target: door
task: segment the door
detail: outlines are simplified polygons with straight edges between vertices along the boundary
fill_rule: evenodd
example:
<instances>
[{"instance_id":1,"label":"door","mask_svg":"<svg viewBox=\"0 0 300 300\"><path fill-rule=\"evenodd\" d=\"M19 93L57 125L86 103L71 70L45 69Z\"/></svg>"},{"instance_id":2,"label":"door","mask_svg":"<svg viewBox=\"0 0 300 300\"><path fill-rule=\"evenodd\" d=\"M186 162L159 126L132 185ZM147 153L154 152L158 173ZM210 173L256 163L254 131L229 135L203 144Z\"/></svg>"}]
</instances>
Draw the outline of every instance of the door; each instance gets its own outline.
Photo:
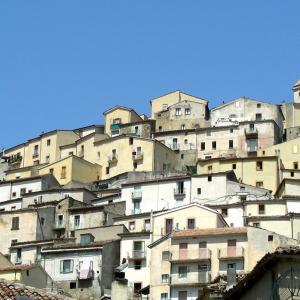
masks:
<instances>
[{"instance_id":1,"label":"door","mask_svg":"<svg viewBox=\"0 0 300 300\"><path fill-rule=\"evenodd\" d=\"M228 243L227 252L227 256L230 257L235 257L236 255L236 240L228 240L227 245Z\"/></svg>"},{"instance_id":2,"label":"door","mask_svg":"<svg viewBox=\"0 0 300 300\"><path fill-rule=\"evenodd\" d=\"M173 219L166 219L166 223L165 230L166 234L171 233L173 229Z\"/></svg>"},{"instance_id":3,"label":"door","mask_svg":"<svg viewBox=\"0 0 300 300\"><path fill-rule=\"evenodd\" d=\"M178 294L178 300L187 300L187 291L179 291Z\"/></svg>"},{"instance_id":4,"label":"door","mask_svg":"<svg viewBox=\"0 0 300 300\"><path fill-rule=\"evenodd\" d=\"M187 254L188 244L186 243L180 243L179 246L179 258L182 259L186 259L188 255Z\"/></svg>"}]
</instances>

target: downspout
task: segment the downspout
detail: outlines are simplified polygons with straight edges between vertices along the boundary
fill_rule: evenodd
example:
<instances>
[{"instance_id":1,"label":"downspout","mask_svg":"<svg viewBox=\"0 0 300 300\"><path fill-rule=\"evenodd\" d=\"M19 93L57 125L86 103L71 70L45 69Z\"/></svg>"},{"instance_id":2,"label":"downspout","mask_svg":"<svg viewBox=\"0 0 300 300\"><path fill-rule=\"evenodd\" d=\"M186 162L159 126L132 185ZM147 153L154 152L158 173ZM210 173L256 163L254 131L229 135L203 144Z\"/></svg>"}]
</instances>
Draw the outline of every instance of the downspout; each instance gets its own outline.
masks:
<instances>
[{"instance_id":1,"label":"downspout","mask_svg":"<svg viewBox=\"0 0 300 300\"><path fill-rule=\"evenodd\" d=\"M12 198L12 182L10 182L10 195L9 200L13 199Z\"/></svg>"},{"instance_id":2,"label":"downspout","mask_svg":"<svg viewBox=\"0 0 300 300\"><path fill-rule=\"evenodd\" d=\"M39 213L39 208L37 208L37 216L40 228L42 236L42 240L44 240L44 235L41 223Z\"/></svg>"},{"instance_id":3,"label":"downspout","mask_svg":"<svg viewBox=\"0 0 300 300\"><path fill-rule=\"evenodd\" d=\"M153 217L153 210L151 210L150 215L150 223L151 227L150 238L151 244L153 241L153 234L154 230Z\"/></svg>"},{"instance_id":4,"label":"downspout","mask_svg":"<svg viewBox=\"0 0 300 300\"><path fill-rule=\"evenodd\" d=\"M292 213L290 213L291 228L291 235L293 240L294 238L294 223L293 225L294 221L294 214Z\"/></svg>"}]
</instances>

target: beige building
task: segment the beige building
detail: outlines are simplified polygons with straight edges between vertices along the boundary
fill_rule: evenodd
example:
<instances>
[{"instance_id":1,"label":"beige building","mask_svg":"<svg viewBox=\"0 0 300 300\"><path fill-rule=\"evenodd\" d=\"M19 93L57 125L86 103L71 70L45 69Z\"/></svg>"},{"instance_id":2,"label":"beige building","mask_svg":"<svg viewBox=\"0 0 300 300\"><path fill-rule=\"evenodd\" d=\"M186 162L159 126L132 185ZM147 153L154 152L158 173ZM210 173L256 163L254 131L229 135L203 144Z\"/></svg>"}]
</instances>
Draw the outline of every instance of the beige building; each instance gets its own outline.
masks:
<instances>
[{"instance_id":1,"label":"beige building","mask_svg":"<svg viewBox=\"0 0 300 300\"><path fill-rule=\"evenodd\" d=\"M53 174L54 176L61 185L65 185L73 181L83 183L89 183L93 181L99 180L101 175L101 166L97 164L92 163L74 155L72 155L67 157L50 164L43 166L39 169L39 175L49 174Z\"/></svg>"},{"instance_id":2,"label":"beige building","mask_svg":"<svg viewBox=\"0 0 300 300\"><path fill-rule=\"evenodd\" d=\"M154 242L148 246L151 250L151 271L155 269L155 272L151 272L150 293L150 299L169 299L196 300L203 295L203 288L216 279L219 275L227 275L228 281L231 276L235 281L236 274L251 271L256 264L267 252L272 252L279 246L296 245L296 241L263 229L250 227L230 228L212 228L189 229L176 231Z\"/></svg>"},{"instance_id":3,"label":"beige building","mask_svg":"<svg viewBox=\"0 0 300 300\"><path fill-rule=\"evenodd\" d=\"M278 168L278 160L277 156L259 156L255 157L246 157L242 158L238 157L234 158L216 158L212 159L198 160L197 165L197 174L206 174L218 172L223 172L231 170L235 172L237 178L242 182L250 185L264 188L272 191L272 193L275 193L279 184Z\"/></svg>"}]
</instances>

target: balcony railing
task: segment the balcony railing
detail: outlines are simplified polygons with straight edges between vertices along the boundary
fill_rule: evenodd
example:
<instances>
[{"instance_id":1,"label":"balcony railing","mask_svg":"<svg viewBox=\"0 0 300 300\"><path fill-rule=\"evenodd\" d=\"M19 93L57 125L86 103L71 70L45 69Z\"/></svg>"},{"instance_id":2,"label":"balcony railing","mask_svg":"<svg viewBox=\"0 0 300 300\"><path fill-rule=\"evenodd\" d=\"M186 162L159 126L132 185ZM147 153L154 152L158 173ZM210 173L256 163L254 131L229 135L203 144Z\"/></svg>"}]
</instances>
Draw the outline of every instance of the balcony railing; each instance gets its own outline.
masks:
<instances>
[{"instance_id":1,"label":"balcony railing","mask_svg":"<svg viewBox=\"0 0 300 300\"><path fill-rule=\"evenodd\" d=\"M128 259L145 259L146 257L146 251L142 250L132 250L130 253L129 251L127 255Z\"/></svg>"},{"instance_id":2,"label":"balcony railing","mask_svg":"<svg viewBox=\"0 0 300 300\"><path fill-rule=\"evenodd\" d=\"M144 157L142 152L134 154L132 156L133 161L139 161L143 160L143 156Z\"/></svg>"},{"instance_id":3,"label":"balcony railing","mask_svg":"<svg viewBox=\"0 0 300 300\"><path fill-rule=\"evenodd\" d=\"M132 199L141 199L142 197L142 191L133 191L132 194Z\"/></svg>"},{"instance_id":4,"label":"balcony railing","mask_svg":"<svg viewBox=\"0 0 300 300\"><path fill-rule=\"evenodd\" d=\"M184 196L186 193L185 188L181 189L183 188L175 188L174 191L174 196Z\"/></svg>"},{"instance_id":5,"label":"balcony railing","mask_svg":"<svg viewBox=\"0 0 300 300\"><path fill-rule=\"evenodd\" d=\"M246 128L245 131L246 138L250 138L250 139L252 138L253 139L258 137L258 132L257 128Z\"/></svg>"},{"instance_id":6,"label":"balcony railing","mask_svg":"<svg viewBox=\"0 0 300 300\"><path fill-rule=\"evenodd\" d=\"M180 144L176 143L173 143L173 145L172 143L170 148L173 150L180 150Z\"/></svg>"},{"instance_id":7,"label":"balcony railing","mask_svg":"<svg viewBox=\"0 0 300 300\"><path fill-rule=\"evenodd\" d=\"M171 261L175 262L178 261L199 261L203 260L203 261L212 259L211 258L211 250L206 248L201 248L197 249L185 250L173 251L172 254Z\"/></svg>"},{"instance_id":8,"label":"balcony railing","mask_svg":"<svg viewBox=\"0 0 300 300\"><path fill-rule=\"evenodd\" d=\"M39 152L37 151L35 151L32 156L32 158L35 158L39 156Z\"/></svg>"},{"instance_id":9,"label":"balcony railing","mask_svg":"<svg viewBox=\"0 0 300 300\"><path fill-rule=\"evenodd\" d=\"M16 260L15 264L22 264L22 258L21 257L17 257Z\"/></svg>"},{"instance_id":10,"label":"balcony railing","mask_svg":"<svg viewBox=\"0 0 300 300\"><path fill-rule=\"evenodd\" d=\"M65 229L65 223L63 222L57 222L53 225L53 228L54 230L59 229L57 230L61 229Z\"/></svg>"},{"instance_id":11,"label":"balcony railing","mask_svg":"<svg viewBox=\"0 0 300 300\"><path fill-rule=\"evenodd\" d=\"M117 154L111 154L113 155L109 155L108 158L108 162L109 164L116 163L118 161L118 157Z\"/></svg>"},{"instance_id":12,"label":"balcony railing","mask_svg":"<svg viewBox=\"0 0 300 300\"><path fill-rule=\"evenodd\" d=\"M198 271L194 272L188 272L186 276L187 277L180 277L180 275L176 273L177 274L173 274L170 278L170 285L173 286L188 286L203 285L207 284L211 282L211 275L210 271Z\"/></svg>"},{"instance_id":13,"label":"balcony railing","mask_svg":"<svg viewBox=\"0 0 300 300\"><path fill-rule=\"evenodd\" d=\"M244 257L244 248L242 247L228 247L226 248L222 248L218 249L218 258L221 260L241 259L245 258Z\"/></svg>"},{"instance_id":14,"label":"balcony railing","mask_svg":"<svg viewBox=\"0 0 300 300\"><path fill-rule=\"evenodd\" d=\"M77 270L77 277L79 280L83 280L90 279L94 277L94 273L93 269L89 268L91 269L85 270Z\"/></svg>"},{"instance_id":15,"label":"balcony railing","mask_svg":"<svg viewBox=\"0 0 300 300\"><path fill-rule=\"evenodd\" d=\"M141 213L141 209L135 208L131 210L131 214L140 214Z\"/></svg>"}]
</instances>

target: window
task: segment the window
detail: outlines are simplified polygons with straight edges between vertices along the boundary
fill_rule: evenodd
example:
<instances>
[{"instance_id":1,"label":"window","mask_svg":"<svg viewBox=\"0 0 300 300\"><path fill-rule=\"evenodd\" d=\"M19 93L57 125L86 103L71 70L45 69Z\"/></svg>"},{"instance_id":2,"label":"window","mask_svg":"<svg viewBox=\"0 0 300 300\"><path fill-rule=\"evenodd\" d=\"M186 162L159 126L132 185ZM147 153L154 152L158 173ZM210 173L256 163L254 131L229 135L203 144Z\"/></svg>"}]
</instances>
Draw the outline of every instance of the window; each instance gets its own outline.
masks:
<instances>
[{"instance_id":1,"label":"window","mask_svg":"<svg viewBox=\"0 0 300 300\"><path fill-rule=\"evenodd\" d=\"M12 241L11 239L11 245L12 245L16 244L18 240L17 239L13 239Z\"/></svg>"},{"instance_id":2,"label":"window","mask_svg":"<svg viewBox=\"0 0 300 300\"><path fill-rule=\"evenodd\" d=\"M135 135L139 135L139 128L140 127L136 126L134 128L134 133Z\"/></svg>"},{"instance_id":3,"label":"window","mask_svg":"<svg viewBox=\"0 0 300 300\"><path fill-rule=\"evenodd\" d=\"M262 181L258 181L257 183L256 181L256 187L261 188L263 188L263 182Z\"/></svg>"},{"instance_id":4,"label":"window","mask_svg":"<svg viewBox=\"0 0 300 300\"><path fill-rule=\"evenodd\" d=\"M184 154L181 154L181 159L184 159Z\"/></svg>"},{"instance_id":5,"label":"window","mask_svg":"<svg viewBox=\"0 0 300 300\"><path fill-rule=\"evenodd\" d=\"M12 226L11 230L18 230L19 228L19 217L13 217L12 220Z\"/></svg>"},{"instance_id":6,"label":"window","mask_svg":"<svg viewBox=\"0 0 300 300\"><path fill-rule=\"evenodd\" d=\"M129 224L129 230L132 231L130 230L135 230L135 221L130 221Z\"/></svg>"},{"instance_id":7,"label":"window","mask_svg":"<svg viewBox=\"0 0 300 300\"><path fill-rule=\"evenodd\" d=\"M58 215L58 218L57 225L62 226L64 222L64 220L63 215Z\"/></svg>"},{"instance_id":8,"label":"window","mask_svg":"<svg viewBox=\"0 0 300 300\"><path fill-rule=\"evenodd\" d=\"M293 164L293 168L296 169L298 169L298 162L294 162Z\"/></svg>"},{"instance_id":9,"label":"window","mask_svg":"<svg viewBox=\"0 0 300 300\"><path fill-rule=\"evenodd\" d=\"M293 176L294 178L294 172L292 170L290 174L292 178Z\"/></svg>"},{"instance_id":10,"label":"window","mask_svg":"<svg viewBox=\"0 0 300 300\"><path fill-rule=\"evenodd\" d=\"M66 166L63 166L61 169L61 179L66 179Z\"/></svg>"},{"instance_id":11,"label":"window","mask_svg":"<svg viewBox=\"0 0 300 300\"><path fill-rule=\"evenodd\" d=\"M106 174L108 175L110 171L110 168L108 167L106 167Z\"/></svg>"},{"instance_id":12,"label":"window","mask_svg":"<svg viewBox=\"0 0 300 300\"><path fill-rule=\"evenodd\" d=\"M168 300L168 293L161 293L161 295L160 300Z\"/></svg>"},{"instance_id":13,"label":"window","mask_svg":"<svg viewBox=\"0 0 300 300\"><path fill-rule=\"evenodd\" d=\"M262 120L262 114L261 113L257 113L256 116L256 120L258 121Z\"/></svg>"},{"instance_id":14,"label":"window","mask_svg":"<svg viewBox=\"0 0 300 300\"><path fill-rule=\"evenodd\" d=\"M261 103L257 103L257 108L261 108Z\"/></svg>"},{"instance_id":15,"label":"window","mask_svg":"<svg viewBox=\"0 0 300 300\"><path fill-rule=\"evenodd\" d=\"M233 129L231 127L230 132L231 133L233 133Z\"/></svg>"},{"instance_id":16,"label":"window","mask_svg":"<svg viewBox=\"0 0 300 300\"><path fill-rule=\"evenodd\" d=\"M136 169L137 169L137 162L134 162L133 164L133 168Z\"/></svg>"},{"instance_id":17,"label":"window","mask_svg":"<svg viewBox=\"0 0 300 300\"><path fill-rule=\"evenodd\" d=\"M129 139L129 145L133 145L133 138L131 136Z\"/></svg>"},{"instance_id":18,"label":"window","mask_svg":"<svg viewBox=\"0 0 300 300\"><path fill-rule=\"evenodd\" d=\"M229 140L229 149L232 149L233 147L233 140Z\"/></svg>"},{"instance_id":19,"label":"window","mask_svg":"<svg viewBox=\"0 0 300 300\"><path fill-rule=\"evenodd\" d=\"M52 168L50 168L49 171L50 174L53 174L54 173L54 169Z\"/></svg>"},{"instance_id":20,"label":"window","mask_svg":"<svg viewBox=\"0 0 300 300\"><path fill-rule=\"evenodd\" d=\"M187 227L189 229L194 229L195 227L195 219L191 219L193 218L189 219L188 218Z\"/></svg>"},{"instance_id":21,"label":"window","mask_svg":"<svg viewBox=\"0 0 300 300\"><path fill-rule=\"evenodd\" d=\"M263 162L261 161L257 161L256 164L256 170L259 171L263 170Z\"/></svg>"},{"instance_id":22,"label":"window","mask_svg":"<svg viewBox=\"0 0 300 300\"><path fill-rule=\"evenodd\" d=\"M201 193L201 188L197 188L197 194L200 195Z\"/></svg>"},{"instance_id":23,"label":"window","mask_svg":"<svg viewBox=\"0 0 300 300\"><path fill-rule=\"evenodd\" d=\"M169 274L162 274L161 277L161 282L164 283L168 283L169 281Z\"/></svg>"},{"instance_id":24,"label":"window","mask_svg":"<svg viewBox=\"0 0 300 300\"><path fill-rule=\"evenodd\" d=\"M227 269L232 269L236 270L236 263L231 263L227 264Z\"/></svg>"},{"instance_id":25,"label":"window","mask_svg":"<svg viewBox=\"0 0 300 300\"><path fill-rule=\"evenodd\" d=\"M184 139L184 144L187 145L188 143L188 139Z\"/></svg>"},{"instance_id":26,"label":"window","mask_svg":"<svg viewBox=\"0 0 300 300\"><path fill-rule=\"evenodd\" d=\"M135 260L134 263L134 269L136 270L140 270L142 267L142 261L140 260Z\"/></svg>"},{"instance_id":27,"label":"window","mask_svg":"<svg viewBox=\"0 0 300 300\"><path fill-rule=\"evenodd\" d=\"M90 234L81 234L80 237L80 245L87 245L93 242L94 242L94 236Z\"/></svg>"},{"instance_id":28,"label":"window","mask_svg":"<svg viewBox=\"0 0 300 300\"><path fill-rule=\"evenodd\" d=\"M113 124L121 124L121 118L116 118L114 119L113 120Z\"/></svg>"},{"instance_id":29,"label":"window","mask_svg":"<svg viewBox=\"0 0 300 300\"><path fill-rule=\"evenodd\" d=\"M21 188L20 191L20 195L23 196L26 192L26 188Z\"/></svg>"},{"instance_id":30,"label":"window","mask_svg":"<svg viewBox=\"0 0 300 300\"><path fill-rule=\"evenodd\" d=\"M259 228L260 227L260 223L258 222L254 222L253 225L253 227L255 227Z\"/></svg>"},{"instance_id":31,"label":"window","mask_svg":"<svg viewBox=\"0 0 300 300\"><path fill-rule=\"evenodd\" d=\"M162 126L159 126L158 130L161 132L162 130Z\"/></svg>"},{"instance_id":32,"label":"window","mask_svg":"<svg viewBox=\"0 0 300 300\"><path fill-rule=\"evenodd\" d=\"M139 214L140 213L140 209L141 205L140 207L141 201L139 200L133 200L133 212L131 213L135 214Z\"/></svg>"},{"instance_id":33,"label":"window","mask_svg":"<svg viewBox=\"0 0 300 300\"><path fill-rule=\"evenodd\" d=\"M41 260L42 259L42 255L41 250L42 249L41 246L37 246L36 250L36 254L37 260Z\"/></svg>"},{"instance_id":34,"label":"window","mask_svg":"<svg viewBox=\"0 0 300 300\"><path fill-rule=\"evenodd\" d=\"M190 108L185 108L185 115L190 115L191 113L191 112Z\"/></svg>"},{"instance_id":35,"label":"window","mask_svg":"<svg viewBox=\"0 0 300 300\"><path fill-rule=\"evenodd\" d=\"M33 156L38 156L39 155L38 150L39 152L39 146L37 145L35 145L34 148Z\"/></svg>"},{"instance_id":36,"label":"window","mask_svg":"<svg viewBox=\"0 0 300 300\"><path fill-rule=\"evenodd\" d=\"M209 167L208 165L208 173L212 173L213 168L214 167L210 165Z\"/></svg>"},{"instance_id":37,"label":"window","mask_svg":"<svg viewBox=\"0 0 300 300\"><path fill-rule=\"evenodd\" d=\"M16 263L21 264L22 262L22 249L20 248L18 248L17 251Z\"/></svg>"},{"instance_id":38,"label":"window","mask_svg":"<svg viewBox=\"0 0 300 300\"><path fill-rule=\"evenodd\" d=\"M51 140L49 139L47 139L47 146L50 146L51 144Z\"/></svg>"},{"instance_id":39,"label":"window","mask_svg":"<svg viewBox=\"0 0 300 300\"><path fill-rule=\"evenodd\" d=\"M212 149L215 150L216 150L216 141L213 141L212 144Z\"/></svg>"},{"instance_id":40,"label":"window","mask_svg":"<svg viewBox=\"0 0 300 300\"><path fill-rule=\"evenodd\" d=\"M77 228L80 226L80 215L75 215L74 218L74 227Z\"/></svg>"},{"instance_id":41,"label":"window","mask_svg":"<svg viewBox=\"0 0 300 300\"><path fill-rule=\"evenodd\" d=\"M240 107L240 102L238 101L236 101L235 104L236 107Z\"/></svg>"},{"instance_id":42,"label":"window","mask_svg":"<svg viewBox=\"0 0 300 300\"><path fill-rule=\"evenodd\" d=\"M187 276L187 266L178 266L178 277L181 278L186 278Z\"/></svg>"},{"instance_id":43,"label":"window","mask_svg":"<svg viewBox=\"0 0 300 300\"><path fill-rule=\"evenodd\" d=\"M15 210L16 208L16 206L11 206L11 210Z\"/></svg>"},{"instance_id":44,"label":"window","mask_svg":"<svg viewBox=\"0 0 300 300\"><path fill-rule=\"evenodd\" d=\"M181 116L181 108L176 108L175 113L176 116Z\"/></svg>"},{"instance_id":45,"label":"window","mask_svg":"<svg viewBox=\"0 0 300 300\"><path fill-rule=\"evenodd\" d=\"M16 197L16 192L13 192L12 195L12 197Z\"/></svg>"},{"instance_id":46,"label":"window","mask_svg":"<svg viewBox=\"0 0 300 300\"><path fill-rule=\"evenodd\" d=\"M162 254L162 260L165 261L169 261L170 257L170 252L168 251L163 251Z\"/></svg>"},{"instance_id":47,"label":"window","mask_svg":"<svg viewBox=\"0 0 300 300\"><path fill-rule=\"evenodd\" d=\"M185 124L182 124L181 126L181 130L185 130Z\"/></svg>"},{"instance_id":48,"label":"window","mask_svg":"<svg viewBox=\"0 0 300 300\"><path fill-rule=\"evenodd\" d=\"M44 226L45 222L45 218L43 216L42 218L41 216L40 221L41 226Z\"/></svg>"},{"instance_id":49,"label":"window","mask_svg":"<svg viewBox=\"0 0 300 300\"><path fill-rule=\"evenodd\" d=\"M273 241L273 235L268 235L268 241Z\"/></svg>"},{"instance_id":50,"label":"window","mask_svg":"<svg viewBox=\"0 0 300 300\"><path fill-rule=\"evenodd\" d=\"M265 205L264 204L260 204L258 208L258 213L261 214L265 214Z\"/></svg>"},{"instance_id":51,"label":"window","mask_svg":"<svg viewBox=\"0 0 300 300\"><path fill-rule=\"evenodd\" d=\"M75 153L72 151L71 151L67 154L70 156L71 156Z\"/></svg>"},{"instance_id":52,"label":"window","mask_svg":"<svg viewBox=\"0 0 300 300\"><path fill-rule=\"evenodd\" d=\"M67 260L61 260L60 263L60 273L72 273L73 271L73 260L69 259L65 259Z\"/></svg>"},{"instance_id":53,"label":"window","mask_svg":"<svg viewBox=\"0 0 300 300\"><path fill-rule=\"evenodd\" d=\"M221 211L221 213L223 217L227 217L228 215L228 209L226 208L222 208Z\"/></svg>"},{"instance_id":54,"label":"window","mask_svg":"<svg viewBox=\"0 0 300 300\"><path fill-rule=\"evenodd\" d=\"M232 169L235 170L236 168L236 164L232 164Z\"/></svg>"},{"instance_id":55,"label":"window","mask_svg":"<svg viewBox=\"0 0 300 300\"><path fill-rule=\"evenodd\" d=\"M70 282L70 289L76 289L76 282Z\"/></svg>"},{"instance_id":56,"label":"window","mask_svg":"<svg viewBox=\"0 0 300 300\"><path fill-rule=\"evenodd\" d=\"M45 159L46 163L50 163L50 155L47 155Z\"/></svg>"},{"instance_id":57,"label":"window","mask_svg":"<svg viewBox=\"0 0 300 300\"><path fill-rule=\"evenodd\" d=\"M211 130L207 130L206 133L207 136L211 136Z\"/></svg>"},{"instance_id":58,"label":"window","mask_svg":"<svg viewBox=\"0 0 300 300\"><path fill-rule=\"evenodd\" d=\"M201 150L205 150L205 142L201 142Z\"/></svg>"},{"instance_id":59,"label":"window","mask_svg":"<svg viewBox=\"0 0 300 300\"><path fill-rule=\"evenodd\" d=\"M187 291L178 291L178 300L187 300Z\"/></svg>"},{"instance_id":60,"label":"window","mask_svg":"<svg viewBox=\"0 0 300 300\"><path fill-rule=\"evenodd\" d=\"M144 222L144 230L146 231L150 231L151 229L151 224L150 219L145 219Z\"/></svg>"},{"instance_id":61,"label":"window","mask_svg":"<svg viewBox=\"0 0 300 300\"><path fill-rule=\"evenodd\" d=\"M211 182L212 180L212 176L210 174L208 177L208 181Z\"/></svg>"}]
</instances>

